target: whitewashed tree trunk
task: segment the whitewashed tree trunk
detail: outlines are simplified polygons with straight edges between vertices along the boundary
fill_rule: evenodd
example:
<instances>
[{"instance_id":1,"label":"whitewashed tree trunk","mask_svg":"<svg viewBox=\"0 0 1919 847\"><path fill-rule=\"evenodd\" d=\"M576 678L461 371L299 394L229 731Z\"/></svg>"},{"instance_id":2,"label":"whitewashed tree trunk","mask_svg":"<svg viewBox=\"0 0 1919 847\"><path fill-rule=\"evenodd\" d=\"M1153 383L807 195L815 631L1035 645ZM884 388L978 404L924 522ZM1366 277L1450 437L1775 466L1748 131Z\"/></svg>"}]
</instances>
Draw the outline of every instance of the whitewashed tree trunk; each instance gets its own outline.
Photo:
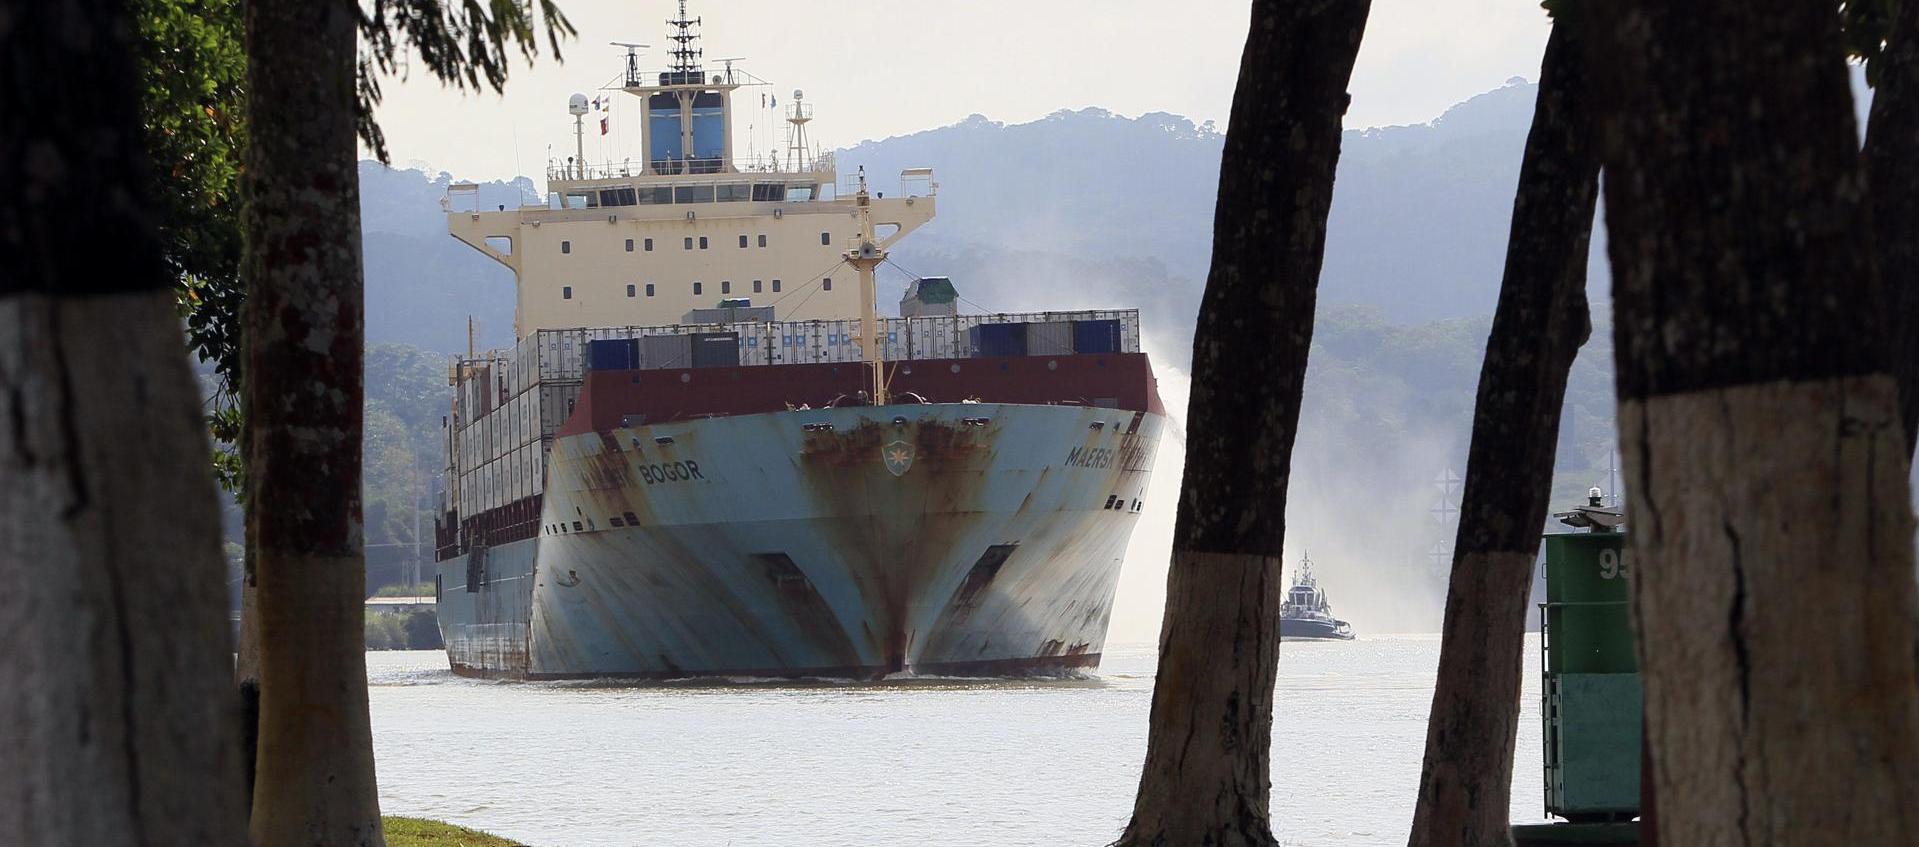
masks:
<instances>
[{"instance_id":1,"label":"whitewashed tree trunk","mask_svg":"<svg viewBox=\"0 0 1919 847\"><path fill-rule=\"evenodd\" d=\"M1188 412L1188 446L1144 768L1132 818L1118 844L1158 847L1273 845L1270 804L1273 689L1278 660L1285 502L1343 116L1349 99L1346 90L1368 11L1368 0L1303 3L1255 0L1225 145L1214 227L1213 261L1195 335L1193 391Z\"/></svg>"},{"instance_id":2,"label":"whitewashed tree trunk","mask_svg":"<svg viewBox=\"0 0 1919 847\"><path fill-rule=\"evenodd\" d=\"M1919 687L1915 687L1915 586L1906 447L1895 383L1887 361L1887 302L1872 252L1866 195L1835 5L1781 0L1710 0L1689 4L1627 0L1595 30L1597 89L1607 94L1604 164L1614 292L1621 436L1627 484L1635 612L1661 843L1673 845L1910 845L1919 829Z\"/></svg>"},{"instance_id":3,"label":"whitewashed tree trunk","mask_svg":"<svg viewBox=\"0 0 1919 847\"><path fill-rule=\"evenodd\" d=\"M1591 333L1585 286L1598 168L1583 60L1572 26L1556 23L1544 56L1536 106L1520 173L1502 284L1481 374L1444 620L1442 645L1419 792L1409 843L1412 847L1497 847L1510 844L1510 794L1521 685L1525 623L1540 532L1547 513L1568 374L1579 349Z\"/></svg>"},{"instance_id":4,"label":"whitewashed tree trunk","mask_svg":"<svg viewBox=\"0 0 1919 847\"><path fill-rule=\"evenodd\" d=\"M10 188L0 219L0 436L0 764L0 844L24 847L239 847L245 840L219 517L205 427L152 217L136 112L130 17L122 4L105 0L49 0L0 6L0 131L0 183Z\"/></svg>"},{"instance_id":5,"label":"whitewashed tree trunk","mask_svg":"<svg viewBox=\"0 0 1919 847\"><path fill-rule=\"evenodd\" d=\"M243 311L248 429L247 501L259 627L260 715L251 825L253 839L266 847L372 847L383 844L374 773L363 640L364 565L361 514L363 298L353 92L357 5L343 0L251 0L245 8L249 73L249 149L245 174L248 296Z\"/></svg>"}]
</instances>

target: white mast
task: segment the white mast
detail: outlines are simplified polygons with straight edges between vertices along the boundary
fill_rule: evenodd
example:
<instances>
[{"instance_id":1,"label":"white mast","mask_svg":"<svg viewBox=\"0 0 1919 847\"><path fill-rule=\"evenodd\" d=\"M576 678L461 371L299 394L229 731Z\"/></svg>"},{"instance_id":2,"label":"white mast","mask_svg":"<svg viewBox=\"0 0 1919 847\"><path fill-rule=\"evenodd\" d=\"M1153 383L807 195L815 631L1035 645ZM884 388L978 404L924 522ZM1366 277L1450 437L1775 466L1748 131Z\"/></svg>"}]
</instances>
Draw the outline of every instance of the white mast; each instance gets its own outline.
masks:
<instances>
[{"instance_id":1,"label":"white mast","mask_svg":"<svg viewBox=\"0 0 1919 847\"><path fill-rule=\"evenodd\" d=\"M569 112L575 117L576 141L576 156L574 160L574 175L578 178L584 179L586 171L583 142L584 117L588 112L588 99L584 94L576 93L569 98Z\"/></svg>"},{"instance_id":2,"label":"white mast","mask_svg":"<svg viewBox=\"0 0 1919 847\"><path fill-rule=\"evenodd\" d=\"M796 172L804 172L812 169L812 160L806 126L813 116L811 105L804 102L802 90L797 89L793 90L793 101L786 110L786 120L788 124L788 145L789 169Z\"/></svg>"}]
</instances>

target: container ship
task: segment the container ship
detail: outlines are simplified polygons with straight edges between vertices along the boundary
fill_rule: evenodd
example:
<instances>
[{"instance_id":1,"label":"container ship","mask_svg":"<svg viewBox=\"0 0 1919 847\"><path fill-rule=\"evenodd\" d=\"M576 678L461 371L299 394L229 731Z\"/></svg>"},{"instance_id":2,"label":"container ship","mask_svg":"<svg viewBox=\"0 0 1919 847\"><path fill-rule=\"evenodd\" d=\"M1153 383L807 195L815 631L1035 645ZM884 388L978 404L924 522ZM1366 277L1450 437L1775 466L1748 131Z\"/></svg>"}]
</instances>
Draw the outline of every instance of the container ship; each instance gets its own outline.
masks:
<instances>
[{"instance_id":1,"label":"container ship","mask_svg":"<svg viewBox=\"0 0 1919 847\"><path fill-rule=\"evenodd\" d=\"M528 679L734 677L878 678L901 673L971 676L1055 674L1098 666L1123 555L1137 521L1165 418L1135 310L964 315L950 278L909 278L896 315L881 315L876 273L895 244L934 217L939 187L926 167L902 171L895 191L870 185L863 170L842 183L832 153L814 153L806 136L812 108L796 90L781 109L786 146L767 158L735 157L733 105L765 83L741 70L703 68L696 26L682 3L669 28L668 70L642 70L636 44L605 97L637 97L642 158L589 165L583 141L589 98L572 97L577 155L549 166L546 203L481 210L475 184L448 186L449 233L516 274L515 345L454 360L434 585L450 667L461 675Z\"/></svg>"}]
</instances>

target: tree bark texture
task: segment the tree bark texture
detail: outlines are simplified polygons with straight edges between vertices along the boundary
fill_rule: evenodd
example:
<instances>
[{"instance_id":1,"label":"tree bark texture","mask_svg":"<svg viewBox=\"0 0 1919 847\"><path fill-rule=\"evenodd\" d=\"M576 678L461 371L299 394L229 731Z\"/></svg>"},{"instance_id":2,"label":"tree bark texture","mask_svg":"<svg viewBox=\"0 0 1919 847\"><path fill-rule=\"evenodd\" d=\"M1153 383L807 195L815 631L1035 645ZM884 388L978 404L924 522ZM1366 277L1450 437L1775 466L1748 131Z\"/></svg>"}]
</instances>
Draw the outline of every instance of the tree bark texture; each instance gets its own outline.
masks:
<instances>
[{"instance_id":1,"label":"tree bark texture","mask_svg":"<svg viewBox=\"0 0 1919 847\"><path fill-rule=\"evenodd\" d=\"M1897 388L1884 356L1888 320L1868 232L1867 200L1835 6L1773 0L1709 0L1687 4L1624 0L1615 16L1593 19L1595 90L1606 92L1603 162L1613 275L1620 425L1627 480L1634 604L1661 843L1681 845L1908 844L1919 827L1919 704L1915 704L1913 531Z\"/></svg>"},{"instance_id":2,"label":"tree bark texture","mask_svg":"<svg viewBox=\"0 0 1919 847\"><path fill-rule=\"evenodd\" d=\"M257 590L260 702L257 762L251 822L252 838L264 847L340 847L382 844L370 733L363 644L364 565L361 523L363 294L354 119L356 5L344 0L253 0L246 5L250 142L245 180L248 296L243 311L247 408L249 413L247 504Z\"/></svg>"},{"instance_id":3,"label":"tree bark texture","mask_svg":"<svg viewBox=\"0 0 1919 847\"><path fill-rule=\"evenodd\" d=\"M1548 509L1561 414L1570 366L1591 331L1585 284L1598 174L1587 85L1574 27L1555 25L1545 52L1536 107L1520 171L1502 285L1481 374L1445 615L1438 676L1428 726L1424 764L1409 845L1413 847L1481 847L1510 844L1510 794L1523 662L1525 621L1540 533Z\"/></svg>"},{"instance_id":4,"label":"tree bark texture","mask_svg":"<svg viewBox=\"0 0 1919 847\"><path fill-rule=\"evenodd\" d=\"M1919 441L1919 0L1904 0L1893 5L1893 15L1871 107L1864 149L1873 208L1875 240L1890 322L1888 357L1899 387L1902 425L1909 453Z\"/></svg>"},{"instance_id":5,"label":"tree bark texture","mask_svg":"<svg viewBox=\"0 0 1919 847\"><path fill-rule=\"evenodd\" d=\"M1368 0L1303 3L1255 0L1224 151L1214 227L1213 259L1195 336L1193 389L1188 414L1188 444L1146 758L1133 816L1119 843L1129 845L1273 845L1269 810L1273 689L1278 657L1285 503L1343 117L1349 99L1346 90L1369 8Z\"/></svg>"},{"instance_id":6,"label":"tree bark texture","mask_svg":"<svg viewBox=\"0 0 1919 847\"><path fill-rule=\"evenodd\" d=\"M12 189L0 215L0 392L0 627L0 843L30 847L177 847L245 843L220 526L207 438L154 222L137 114L131 16L114 0L48 0L0 5L0 184Z\"/></svg>"}]
</instances>

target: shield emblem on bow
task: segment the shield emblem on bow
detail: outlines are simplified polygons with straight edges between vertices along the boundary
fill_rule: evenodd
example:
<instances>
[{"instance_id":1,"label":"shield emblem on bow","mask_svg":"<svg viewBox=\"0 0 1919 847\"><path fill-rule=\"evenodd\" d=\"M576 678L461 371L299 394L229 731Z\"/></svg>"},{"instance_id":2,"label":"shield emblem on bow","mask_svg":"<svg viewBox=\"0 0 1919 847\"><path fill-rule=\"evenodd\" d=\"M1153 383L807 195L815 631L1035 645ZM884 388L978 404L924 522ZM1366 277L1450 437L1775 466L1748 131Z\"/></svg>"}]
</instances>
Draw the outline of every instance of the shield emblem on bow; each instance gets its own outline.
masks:
<instances>
[{"instance_id":1,"label":"shield emblem on bow","mask_svg":"<svg viewBox=\"0 0 1919 847\"><path fill-rule=\"evenodd\" d=\"M887 470L896 477L902 475L908 471L913 463L914 455L913 446L906 442L897 440L882 446L882 457L883 463Z\"/></svg>"}]
</instances>

